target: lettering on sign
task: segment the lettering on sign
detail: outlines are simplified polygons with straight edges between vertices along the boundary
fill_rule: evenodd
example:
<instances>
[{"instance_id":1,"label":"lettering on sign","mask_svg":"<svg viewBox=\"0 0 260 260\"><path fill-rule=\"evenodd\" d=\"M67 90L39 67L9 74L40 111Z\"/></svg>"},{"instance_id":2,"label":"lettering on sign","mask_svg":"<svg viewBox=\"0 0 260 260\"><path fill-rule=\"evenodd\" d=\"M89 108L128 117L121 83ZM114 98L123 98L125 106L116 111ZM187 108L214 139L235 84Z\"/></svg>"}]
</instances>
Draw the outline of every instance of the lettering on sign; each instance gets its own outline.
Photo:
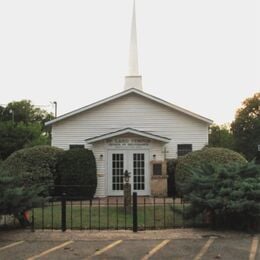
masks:
<instances>
[{"instance_id":1,"label":"lettering on sign","mask_svg":"<svg viewBox=\"0 0 260 260\"><path fill-rule=\"evenodd\" d=\"M115 138L113 139L109 139L106 141L108 145L113 146L121 147L138 146L148 146L150 142L150 140L145 138Z\"/></svg>"}]
</instances>

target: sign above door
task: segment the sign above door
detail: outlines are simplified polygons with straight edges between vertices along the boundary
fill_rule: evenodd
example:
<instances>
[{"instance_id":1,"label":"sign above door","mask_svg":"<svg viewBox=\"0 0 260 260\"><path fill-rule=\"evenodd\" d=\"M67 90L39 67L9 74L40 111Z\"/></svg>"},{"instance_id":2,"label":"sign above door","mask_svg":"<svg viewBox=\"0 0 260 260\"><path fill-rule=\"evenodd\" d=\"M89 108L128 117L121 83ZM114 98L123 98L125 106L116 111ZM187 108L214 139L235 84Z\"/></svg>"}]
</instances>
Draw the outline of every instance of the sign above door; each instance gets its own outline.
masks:
<instances>
[{"instance_id":1,"label":"sign above door","mask_svg":"<svg viewBox=\"0 0 260 260\"><path fill-rule=\"evenodd\" d=\"M150 139L144 138L114 138L110 139L107 139L106 141L107 145L112 146L121 147L125 147L142 146L148 146L151 141Z\"/></svg>"}]
</instances>

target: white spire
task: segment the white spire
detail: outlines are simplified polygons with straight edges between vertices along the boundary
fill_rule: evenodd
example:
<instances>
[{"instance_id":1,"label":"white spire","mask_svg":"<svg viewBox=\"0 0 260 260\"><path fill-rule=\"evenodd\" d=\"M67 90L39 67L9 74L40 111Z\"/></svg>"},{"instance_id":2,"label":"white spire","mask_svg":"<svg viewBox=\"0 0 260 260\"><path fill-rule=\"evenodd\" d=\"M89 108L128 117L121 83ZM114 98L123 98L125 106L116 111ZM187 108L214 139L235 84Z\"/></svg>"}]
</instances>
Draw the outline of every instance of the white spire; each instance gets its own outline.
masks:
<instances>
[{"instance_id":1,"label":"white spire","mask_svg":"<svg viewBox=\"0 0 260 260\"><path fill-rule=\"evenodd\" d=\"M131 34L130 40L129 59L129 63L128 74L125 79L125 90L131 88L136 88L142 90L142 78L139 74L138 63L138 57L137 40L136 21L135 1L136 0L134 0L133 5L133 13L132 17Z\"/></svg>"},{"instance_id":2,"label":"white spire","mask_svg":"<svg viewBox=\"0 0 260 260\"><path fill-rule=\"evenodd\" d=\"M135 6L135 2L134 0L133 7L132 23L131 30L130 44L129 57L129 68L128 75L130 76L134 76L139 75L138 68L138 55L137 44L137 40L136 21L136 15Z\"/></svg>"}]
</instances>

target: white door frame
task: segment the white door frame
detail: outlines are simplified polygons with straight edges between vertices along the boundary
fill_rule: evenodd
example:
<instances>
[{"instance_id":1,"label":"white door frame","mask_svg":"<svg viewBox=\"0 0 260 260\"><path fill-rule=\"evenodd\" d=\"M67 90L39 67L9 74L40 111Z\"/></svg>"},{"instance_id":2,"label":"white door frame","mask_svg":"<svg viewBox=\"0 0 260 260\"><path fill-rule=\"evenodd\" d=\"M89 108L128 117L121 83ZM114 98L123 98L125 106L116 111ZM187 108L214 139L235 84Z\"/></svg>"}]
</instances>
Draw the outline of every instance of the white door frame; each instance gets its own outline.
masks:
<instances>
[{"instance_id":1,"label":"white door frame","mask_svg":"<svg viewBox=\"0 0 260 260\"><path fill-rule=\"evenodd\" d=\"M131 148L133 149L108 149L107 152L107 192L108 196L123 196L123 190L113 190L112 187L113 183L112 176L112 154L123 154L123 173L126 169L131 175L130 176L130 180L132 191L136 191L139 195L150 195L150 181L149 160L149 150L147 149L137 149ZM144 190L135 190L133 189L134 187L133 183L134 175L133 154L135 154L136 153L143 153L144 155L144 183L145 187Z\"/></svg>"}]
</instances>

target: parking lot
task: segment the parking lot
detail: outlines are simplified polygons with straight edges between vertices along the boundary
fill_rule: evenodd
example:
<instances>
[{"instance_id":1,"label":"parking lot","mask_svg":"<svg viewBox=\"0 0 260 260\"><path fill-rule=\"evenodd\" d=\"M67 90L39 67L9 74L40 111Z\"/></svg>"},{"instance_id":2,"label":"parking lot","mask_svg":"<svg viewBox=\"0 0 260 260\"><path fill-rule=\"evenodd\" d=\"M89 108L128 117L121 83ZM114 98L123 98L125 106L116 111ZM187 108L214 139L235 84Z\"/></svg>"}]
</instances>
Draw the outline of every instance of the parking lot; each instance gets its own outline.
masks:
<instances>
[{"instance_id":1,"label":"parking lot","mask_svg":"<svg viewBox=\"0 0 260 260\"><path fill-rule=\"evenodd\" d=\"M260 259L259 235L234 234L221 236L217 233L215 236L211 234L198 234L194 232L189 235L172 236L170 232L166 233L160 232L158 236L156 232L146 233L139 232L137 235L128 234L112 234L110 240L108 231L103 236L101 231L98 236L93 233L89 235L87 232L77 233L79 235L58 233L54 235L47 232L35 235L28 232L26 235L18 234L16 240L14 231L12 235L8 234L5 239L0 232L0 259L16 260L21 259L33 260L34 259L140 259L142 260L151 259L246 259L253 260Z\"/></svg>"}]
</instances>

